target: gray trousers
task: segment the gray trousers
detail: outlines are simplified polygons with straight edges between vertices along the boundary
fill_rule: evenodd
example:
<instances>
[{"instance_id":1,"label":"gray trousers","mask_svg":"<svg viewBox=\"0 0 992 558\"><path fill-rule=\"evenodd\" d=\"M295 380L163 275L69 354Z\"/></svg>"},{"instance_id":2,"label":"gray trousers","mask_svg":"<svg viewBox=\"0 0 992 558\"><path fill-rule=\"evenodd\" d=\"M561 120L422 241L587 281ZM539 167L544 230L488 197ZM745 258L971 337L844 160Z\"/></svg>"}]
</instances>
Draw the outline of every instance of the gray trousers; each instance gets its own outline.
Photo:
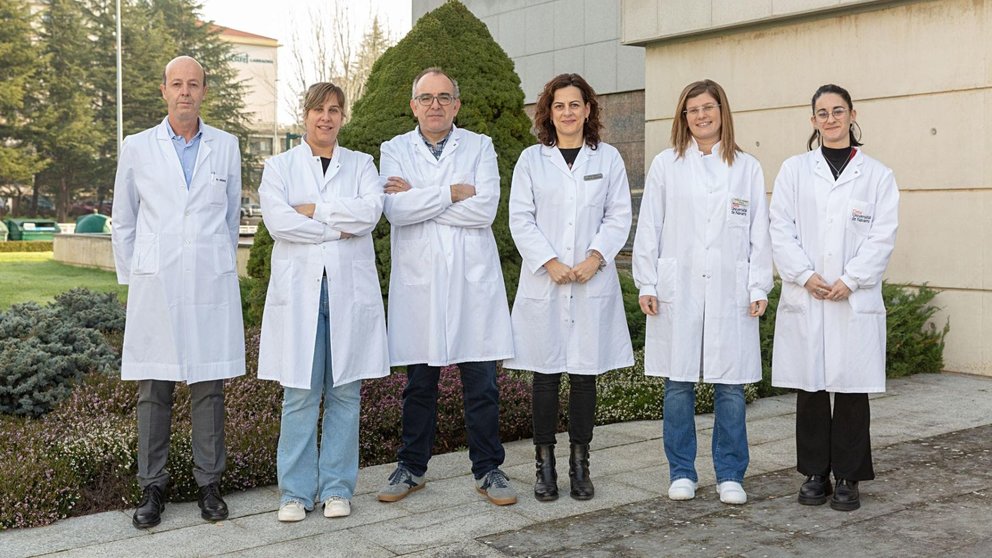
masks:
<instances>
[{"instance_id":1,"label":"gray trousers","mask_svg":"<svg viewBox=\"0 0 992 558\"><path fill-rule=\"evenodd\" d=\"M164 490L170 478L166 468L170 442L171 420L175 382L156 380L140 380L138 384L137 420L138 426L138 480L142 489L155 484ZM193 474L198 486L219 482L226 465L226 455L224 431L224 404L223 379L189 384L191 395L192 451L194 465Z\"/></svg>"}]
</instances>

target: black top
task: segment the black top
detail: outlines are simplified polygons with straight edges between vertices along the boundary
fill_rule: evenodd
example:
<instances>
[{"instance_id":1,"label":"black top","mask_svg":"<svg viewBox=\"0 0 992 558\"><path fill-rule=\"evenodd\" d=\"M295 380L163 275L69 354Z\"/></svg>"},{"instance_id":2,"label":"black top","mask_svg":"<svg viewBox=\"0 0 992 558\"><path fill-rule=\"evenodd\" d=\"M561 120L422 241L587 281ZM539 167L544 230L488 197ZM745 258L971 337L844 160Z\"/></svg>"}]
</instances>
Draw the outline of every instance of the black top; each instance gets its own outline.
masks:
<instances>
[{"instance_id":1,"label":"black top","mask_svg":"<svg viewBox=\"0 0 992 558\"><path fill-rule=\"evenodd\" d=\"M824 157L827 161L835 180L840 176L847 164L853 157L856 152L852 147L848 147L837 149L821 146L821 151Z\"/></svg>"},{"instance_id":2,"label":"black top","mask_svg":"<svg viewBox=\"0 0 992 558\"><path fill-rule=\"evenodd\" d=\"M321 162L323 169L323 173L326 174L326 172L329 166L331 159L331 158L324 157L320 157Z\"/></svg>"},{"instance_id":3,"label":"black top","mask_svg":"<svg viewBox=\"0 0 992 558\"><path fill-rule=\"evenodd\" d=\"M574 148L564 148L558 147L565 161L570 169L573 164L582 146Z\"/></svg>"}]
</instances>

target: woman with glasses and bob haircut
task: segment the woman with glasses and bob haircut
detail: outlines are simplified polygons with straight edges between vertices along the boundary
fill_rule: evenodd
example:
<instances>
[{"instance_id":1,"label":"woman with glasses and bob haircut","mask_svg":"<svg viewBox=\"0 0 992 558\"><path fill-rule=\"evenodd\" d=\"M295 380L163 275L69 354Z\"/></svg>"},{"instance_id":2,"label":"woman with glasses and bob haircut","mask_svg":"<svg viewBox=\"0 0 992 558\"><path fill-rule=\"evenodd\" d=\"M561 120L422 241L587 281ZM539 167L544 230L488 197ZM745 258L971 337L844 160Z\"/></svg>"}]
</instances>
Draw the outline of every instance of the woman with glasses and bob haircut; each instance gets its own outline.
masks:
<instances>
[{"instance_id":1,"label":"woman with glasses and bob haircut","mask_svg":"<svg viewBox=\"0 0 992 558\"><path fill-rule=\"evenodd\" d=\"M749 460L745 415L744 384L761 380L758 318L764 313L772 283L771 258L763 174L758 161L735 144L732 113L724 89L711 79L690 83L680 95L673 117L671 147L657 155L650 166L642 199L633 250L633 276L640 291L639 304L646 317L645 374L665 377L663 439L670 472L669 499L686 500L694 498L698 480L696 469L695 389L698 382L712 383L715 393L715 420L712 437L712 453L719 497L726 504L745 504L748 498L742 484Z\"/></svg>"},{"instance_id":2,"label":"woman with glasses and bob haircut","mask_svg":"<svg viewBox=\"0 0 992 558\"><path fill-rule=\"evenodd\" d=\"M511 316L515 357L503 364L507 368L533 371L533 418L536 467L535 498L545 502L558 498L554 451L559 413L559 389L562 373L567 373L569 386L568 412L570 496L577 500L590 500L595 494L589 471L589 445L592 439L595 414L597 375L612 369L630 367L634 361L614 258L627 242L632 218L629 188L624 162L616 148L600 140L600 108L592 87L578 74L560 74L546 84L537 102L534 125L540 144L525 148L514 169L509 204L509 218L512 237L524 261Z\"/></svg>"},{"instance_id":3,"label":"woman with glasses and bob haircut","mask_svg":"<svg viewBox=\"0 0 992 558\"><path fill-rule=\"evenodd\" d=\"M349 516L358 473L361 380L386 376L389 372L384 313L371 234L382 214L384 194L371 155L346 149L336 142L344 119L345 95L341 88L326 81L309 86L303 102L305 133L299 146L266 160L259 190L264 222L274 242L271 257L271 270L262 323L257 377L281 382L284 393L276 462L280 501L278 521L299 522L321 502L324 516L330 518Z\"/></svg>"},{"instance_id":4,"label":"woman with glasses and bob haircut","mask_svg":"<svg viewBox=\"0 0 992 558\"><path fill-rule=\"evenodd\" d=\"M783 284L776 318L772 368L772 385L797 389L796 425L798 471L807 477L798 494L799 504L820 506L832 493L831 508L847 512L860 507L858 482L874 478L869 433L870 419L868 393L885 391L886 314L880 285L894 247L898 216L898 189L891 170L861 151L860 130L850 94L843 88L829 83L818 88L812 97L811 136L807 145L808 152L785 160L776 179L770 207L773 256ZM830 473L836 478L836 488L831 486Z\"/></svg>"}]
</instances>

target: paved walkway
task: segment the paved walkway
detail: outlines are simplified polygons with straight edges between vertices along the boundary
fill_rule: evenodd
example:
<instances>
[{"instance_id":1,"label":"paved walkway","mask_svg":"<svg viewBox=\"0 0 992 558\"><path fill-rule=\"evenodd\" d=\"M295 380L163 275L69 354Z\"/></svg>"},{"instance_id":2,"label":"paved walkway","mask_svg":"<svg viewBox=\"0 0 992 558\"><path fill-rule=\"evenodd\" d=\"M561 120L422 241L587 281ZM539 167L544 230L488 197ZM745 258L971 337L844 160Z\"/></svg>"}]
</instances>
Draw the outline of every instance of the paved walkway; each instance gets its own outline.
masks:
<instances>
[{"instance_id":1,"label":"paved walkway","mask_svg":"<svg viewBox=\"0 0 992 558\"><path fill-rule=\"evenodd\" d=\"M747 407L752 461L745 484L751 501L741 508L722 505L716 496L709 449L712 415L698 417L700 486L696 500L678 503L667 500L667 476L658 421L633 422L596 428L591 468L597 491L595 499L580 503L567 497L567 469L561 445L558 450L561 500L543 504L530 497L534 455L530 439L508 444L505 468L521 495L518 505L497 508L475 493L466 451L434 457L425 489L395 504L375 502L374 492L392 469L392 464L362 469L351 517L328 521L318 511L296 525L276 521L277 491L271 487L228 495L232 518L214 525L201 521L195 503L168 504L161 525L145 532L131 527L130 510L73 518L43 528L0 532L0 556L106 557L111 556L217 556L259 557L319 555L323 557L464 556L830 556L990 556L992 534L992 379L947 374L916 376L889 382L889 392L872 398L872 434L878 480L862 483L862 509L847 513L796 504L794 495L803 478L794 471L794 395L763 399Z\"/></svg>"}]
</instances>

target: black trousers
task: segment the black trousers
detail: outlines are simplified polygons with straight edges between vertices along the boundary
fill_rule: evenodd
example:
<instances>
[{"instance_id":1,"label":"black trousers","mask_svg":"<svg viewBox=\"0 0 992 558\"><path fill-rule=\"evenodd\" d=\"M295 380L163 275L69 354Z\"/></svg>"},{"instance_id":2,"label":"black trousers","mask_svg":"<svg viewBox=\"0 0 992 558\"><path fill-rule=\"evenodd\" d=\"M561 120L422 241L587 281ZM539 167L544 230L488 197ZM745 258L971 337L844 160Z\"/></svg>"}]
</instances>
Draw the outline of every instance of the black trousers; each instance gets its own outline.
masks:
<instances>
[{"instance_id":1,"label":"black trousers","mask_svg":"<svg viewBox=\"0 0 992 558\"><path fill-rule=\"evenodd\" d=\"M798 465L796 470L805 475L828 475L832 472L835 478L858 481L875 479L872 463L870 437L870 415L868 394L862 393L834 393L833 410L831 414L830 394L826 391L808 392L799 390L797 395L796 432Z\"/></svg>"},{"instance_id":2,"label":"black trousers","mask_svg":"<svg viewBox=\"0 0 992 558\"><path fill-rule=\"evenodd\" d=\"M535 445L555 444L559 411L559 389L562 374L533 373L532 413ZM592 439L595 416L596 396L596 375L588 375L568 374L569 396L568 429L570 444L589 444Z\"/></svg>"}]
</instances>

